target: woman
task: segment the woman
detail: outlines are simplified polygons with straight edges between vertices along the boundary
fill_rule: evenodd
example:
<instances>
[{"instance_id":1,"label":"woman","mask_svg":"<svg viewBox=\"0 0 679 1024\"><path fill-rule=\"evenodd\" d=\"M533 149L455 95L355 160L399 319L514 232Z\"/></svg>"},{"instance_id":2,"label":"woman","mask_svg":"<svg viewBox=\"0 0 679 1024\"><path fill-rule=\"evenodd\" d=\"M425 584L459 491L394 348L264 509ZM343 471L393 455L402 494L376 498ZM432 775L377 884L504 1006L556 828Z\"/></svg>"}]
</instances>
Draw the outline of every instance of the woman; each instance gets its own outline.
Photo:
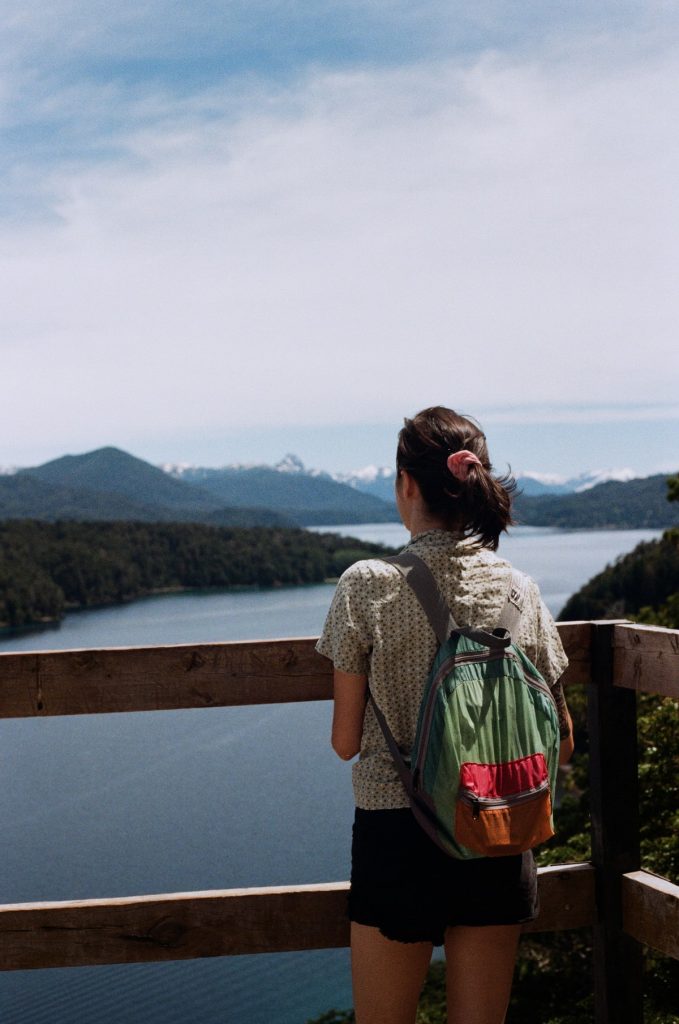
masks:
<instances>
[{"instance_id":1,"label":"woman","mask_svg":"<svg viewBox=\"0 0 679 1024\"><path fill-rule=\"evenodd\" d=\"M506 1013L521 923L537 915L536 869L532 854L458 861L442 852L416 823L374 714L366 704L368 684L402 751L411 749L425 681L438 644L418 601L395 567L377 559L353 564L340 579L317 650L334 662L333 748L345 761L361 753L352 770L356 809L353 836L349 916L351 920L352 981L357 1024L413 1024L434 944L445 945L448 1024L502 1024ZM396 497L400 517L412 536L407 548L428 563L457 623L491 630L496 626L513 569L495 554L500 534L511 524L511 481L493 477L484 434L475 422L444 407L433 407L406 421L398 439ZM572 726L558 679L568 663L553 621L533 580L529 581L517 641L551 687L559 710L562 764L572 754Z\"/></svg>"}]
</instances>

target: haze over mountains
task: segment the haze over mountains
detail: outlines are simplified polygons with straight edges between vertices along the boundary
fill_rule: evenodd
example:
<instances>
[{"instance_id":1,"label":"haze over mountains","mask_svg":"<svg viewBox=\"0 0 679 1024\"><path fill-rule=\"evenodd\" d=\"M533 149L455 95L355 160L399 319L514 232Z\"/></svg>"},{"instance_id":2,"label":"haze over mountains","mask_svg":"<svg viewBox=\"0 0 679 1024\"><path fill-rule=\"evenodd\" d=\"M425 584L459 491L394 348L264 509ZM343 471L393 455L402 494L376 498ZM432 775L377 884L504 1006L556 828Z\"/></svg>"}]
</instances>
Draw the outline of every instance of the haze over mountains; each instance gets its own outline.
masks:
<instances>
[{"instance_id":1,"label":"haze over mountains","mask_svg":"<svg viewBox=\"0 0 679 1024\"><path fill-rule=\"evenodd\" d=\"M307 469L295 455L288 455L275 466L232 465L219 468L173 465L158 467L112 446L79 455L67 455L38 466L0 475L0 519L14 518L196 522L230 526L257 525L304 526L398 521L393 495L394 471L388 468L368 467L354 473L335 474ZM611 473L589 472L569 480L537 474L520 474L517 478L521 492L515 505L519 522L531 525L555 525L574 528L606 528L665 527L679 520L679 509L666 501L666 477L661 474L634 480L629 470Z\"/></svg>"},{"instance_id":2,"label":"haze over mountains","mask_svg":"<svg viewBox=\"0 0 679 1024\"><path fill-rule=\"evenodd\" d=\"M288 453L282 460L272 466L234 464L215 469L210 469L184 464L165 464L161 468L176 478L200 483L216 474L257 469L273 469L281 473L327 479L346 484L360 492L373 495L391 504L394 500L395 470L390 467L370 465L355 471L332 473L323 470L307 468L299 457ZM637 478L631 469L585 471L572 478L552 474L538 473L526 471L518 473L516 479L522 493L530 496L578 493L610 480L625 482Z\"/></svg>"}]
</instances>

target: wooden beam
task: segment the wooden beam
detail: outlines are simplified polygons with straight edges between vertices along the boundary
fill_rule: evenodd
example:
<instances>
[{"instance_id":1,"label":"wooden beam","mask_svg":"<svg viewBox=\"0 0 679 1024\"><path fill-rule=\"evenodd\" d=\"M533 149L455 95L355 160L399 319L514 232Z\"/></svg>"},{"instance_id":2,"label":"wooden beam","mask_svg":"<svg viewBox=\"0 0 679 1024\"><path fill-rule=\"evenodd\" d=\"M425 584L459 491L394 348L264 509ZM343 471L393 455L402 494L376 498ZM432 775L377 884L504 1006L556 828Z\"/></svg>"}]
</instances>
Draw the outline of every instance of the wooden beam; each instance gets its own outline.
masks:
<instances>
[{"instance_id":1,"label":"wooden beam","mask_svg":"<svg viewBox=\"0 0 679 1024\"><path fill-rule=\"evenodd\" d=\"M177 960L204 957L342 947L349 943L349 927L346 915L347 882L302 886L196 892L68 902L34 903L0 906L0 967L4 970ZM593 871L589 865L568 865L539 870L540 918L524 927L533 932L576 928L591 923L593 916Z\"/></svg>"},{"instance_id":2,"label":"wooden beam","mask_svg":"<svg viewBox=\"0 0 679 1024\"><path fill-rule=\"evenodd\" d=\"M331 662L314 652L315 638L229 643L0 654L0 718L196 708L328 699L332 694Z\"/></svg>"},{"instance_id":3,"label":"wooden beam","mask_svg":"<svg viewBox=\"0 0 679 1024\"><path fill-rule=\"evenodd\" d=\"M571 621L557 623L557 629L570 663L562 677L562 684L567 685L586 685L591 679L591 659L592 625L591 621Z\"/></svg>"},{"instance_id":4,"label":"wooden beam","mask_svg":"<svg viewBox=\"0 0 679 1024\"><path fill-rule=\"evenodd\" d=\"M623 926L626 932L639 942L651 947L672 958L679 960L679 886L664 878L642 871L625 874L622 882L623 904Z\"/></svg>"},{"instance_id":5,"label":"wooden beam","mask_svg":"<svg viewBox=\"0 0 679 1024\"><path fill-rule=\"evenodd\" d=\"M658 627L633 624L617 625L614 630L614 670L615 686L679 698L679 630L671 630Z\"/></svg>"},{"instance_id":6,"label":"wooden beam","mask_svg":"<svg viewBox=\"0 0 679 1024\"><path fill-rule=\"evenodd\" d=\"M179 709L331 699L332 695L332 665L315 652L316 637L244 642L0 654L0 718ZM589 623L566 623L558 625L572 662L563 679L568 683L585 681L589 674Z\"/></svg>"},{"instance_id":7,"label":"wooden beam","mask_svg":"<svg viewBox=\"0 0 679 1024\"><path fill-rule=\"evenodd\" d=\"M595 871L590 863L566 865L554 865L538 869L538 876L540 907L539 915L535 920L524 925L523 932L549 932L574 929L593 925L596 916L595 903Z\"/></svg>"},{"instance_id":8,"label":"wooden beam","mask_svg":"<svg viewBox=\"0 0 679 1024\"><path fill-rule=\"evenodd\" d=\"M4 969L16 969L146 962L343 946L348 945L348 925L345 915L347 884L335 884L181 893L100 900L0 906L0 963Z\"/></svg>"}]
</instances>

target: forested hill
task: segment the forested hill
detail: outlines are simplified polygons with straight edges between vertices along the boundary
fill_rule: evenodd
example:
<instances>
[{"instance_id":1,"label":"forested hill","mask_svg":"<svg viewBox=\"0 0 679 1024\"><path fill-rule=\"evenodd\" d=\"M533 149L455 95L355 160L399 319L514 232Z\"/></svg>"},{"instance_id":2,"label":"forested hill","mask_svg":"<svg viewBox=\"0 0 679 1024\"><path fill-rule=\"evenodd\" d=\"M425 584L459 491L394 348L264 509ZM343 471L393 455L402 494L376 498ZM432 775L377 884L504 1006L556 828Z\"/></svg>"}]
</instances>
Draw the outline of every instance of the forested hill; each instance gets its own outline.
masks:
<instances>
[{"instance_id":1,"label":"forested hill","mask_svg":"<svg viewBox=\"0 0 679 1024\"><path fill-rule=\"evenodd\" d=\"M211 527L198 524L152 524L133 522L68 522L50 523L22 520L0 523L0 625L14 627L49 620L59 620L67 610L118 603L163 590L253 585L266 586L320 582L337 576L358 559L390 553L388 548L332 534L316 534L300 529L260 528L244 529Z\"/></svg>"},{"instance_id":2,"label":"forested hill","mask_svg":"<svg viewBox=\"0 0 679 1024\"><path fill-rule=\"evenodd\" d=\"M649 477L625 481L609 481L575 494L533 497L518 495L515 504L516 519L521 525L544 526L554 526L574 529L613 528L617 529L662 528L679 525L679 505L667 502L668 476L660 474Z\"/></svg>"},{"instance_id":3,"label":"forested hill","mask_svg":"<svg viewBox=\"0 0 679 1024\"><path fill-rule=\"evenodd\" d=\"M288 517L272 509L226 508L218 501L196 488L172 479L155 467L115 449L101 449L84 456L67 456L31 470L23 470L11 475L0 475L0 520L27 518L47 520L130 520L150 522L201 522L223 526L296 525Z\"/></svg>"},{"instance_id":4,"label":"forested hill","mask_svg":"<svg viewBox=\"0 0 679 1024\"><path fill-rule=\"evenodd\" d=\"M665 532L661 539L643 543L595 576L570 598L558 616L561 620L615 618L625 618L653 622L671 628L679 628L679 529L672 529Z\"/></svg>"},{"instance_id":5,"label":"forested hill","mask_svg":"<svg viewBox=\"0 0 679 1024\"><path fill-rule=\"evenodd\" d=\"M679 528L671 528L658 540L639 544L632 552L622 556L589 581L569 599L559 615L560 620L579 619L628 618L679 630ZM668 507L674 511L679 507L679 475L667 478L663 496Z\"/></svg>"}]
</instances>

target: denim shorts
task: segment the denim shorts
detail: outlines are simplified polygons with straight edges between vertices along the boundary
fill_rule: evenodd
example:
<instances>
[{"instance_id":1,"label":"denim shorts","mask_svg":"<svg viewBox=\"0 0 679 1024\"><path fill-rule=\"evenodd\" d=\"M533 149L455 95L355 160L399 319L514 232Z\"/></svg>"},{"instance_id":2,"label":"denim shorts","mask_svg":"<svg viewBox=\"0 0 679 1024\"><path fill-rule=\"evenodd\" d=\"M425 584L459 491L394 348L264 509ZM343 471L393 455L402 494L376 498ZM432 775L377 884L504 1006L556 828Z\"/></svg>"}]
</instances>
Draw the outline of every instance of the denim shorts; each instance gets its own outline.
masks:
<instances>
[{"instance_id":1,"label":"denim shorts","mask_svg":"<svg viewBox=\"0 0 679 1024\"><path fill-rule=\"evenodd\" d=\"M461 860L448 856L426 834L417 823L409 809L368 811L356 808L353 831L351 885L349 897L349 917L353 922L376 927L387 938L403 942L427 941L437 945L443 944L445 929L455 925L478 926L518 924L534 919L538 912L537 873L532 851L512 856Z\"/></svg>"}]
</instances>

